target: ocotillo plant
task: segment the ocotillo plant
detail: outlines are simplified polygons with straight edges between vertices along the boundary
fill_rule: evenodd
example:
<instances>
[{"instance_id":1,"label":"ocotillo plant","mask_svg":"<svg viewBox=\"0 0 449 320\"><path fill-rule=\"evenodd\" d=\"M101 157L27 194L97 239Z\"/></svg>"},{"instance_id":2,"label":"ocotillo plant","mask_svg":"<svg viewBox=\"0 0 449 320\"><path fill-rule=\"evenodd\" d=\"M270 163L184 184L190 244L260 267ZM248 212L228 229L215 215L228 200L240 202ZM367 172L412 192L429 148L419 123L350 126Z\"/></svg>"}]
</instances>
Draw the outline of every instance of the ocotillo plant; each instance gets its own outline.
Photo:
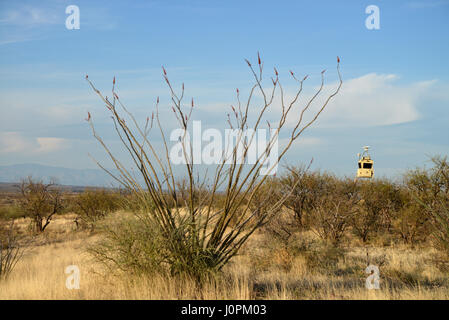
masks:
<instances>
[{"instance_id":1,"label":"ocotillo plant","mask_svg":"<svg viewBox=\"0 0 449 320\"><path fill-rule=\"evenodd\" d=\"M266 200L259 199L254 204L254 197L268 176L260 173L269 155L276 148L280 130L285 127L287 119L294 118L294 124L288 132L287 143L278 149L276 162L265 171L269 174L301 134L314 123L333 97L340 91L342 81L337 57L337 70L339 81L333 92L325 99L309 121L304 120L304 114L324 89L324 70L321 74L321 84L311 98L306 100L299 114L291 112L299 102L306 76L300 81L291 70L290 74L296 82L296 92L288 102L276 68L268 90L263 83L263 62L258 54L256 67L246 60L254 80L247 97L243 100L240 91L236 90L236 107L231 106L232 112L228 113L227 123L232 130L238 129L236 144L223 153L212 174L200 173L198 166L194 163L192 145L186 134L191 126L192 113L195 106L193 98L188 107L184 107L184 83L177 93L163 66L163 77L169 89L173 112L184 134L180 139L185 165L185 180L175 177L166 134L160 120L159 101L157 97L154 113L146 119L145 126L141 126L119 97L115 89L115 76L113 82L111 99L104 96L86 76L87 81L106 106L111 114L115 130L144 182L140 184L132 171L119 160L96 132L90 112L87 119L95 137L105 149L115 166L118 175L96 162L124 187L130 190L149 206L139 217L157 227L164 243L161 249L172 272L199 276L206 271L220 270L239 250L253 233L270 219L285 200L288 194L274 202L269 202L270 191L266 192ZM279 93L281 102L277 128L273 129L264 151L258 155L256 163L249 165L240 160L248 157L257 130L266 126L263 118ZM162 141L164 151L157 150L150 135L153 126ZM254 117L251 106L256 94L260 95L261 104ZM245 136L248 128L252 129L252 134ZM271 131L270 121L266 124ZM263 211L259 210L261 206L265 207ZM127 121L122 114L128 116Z\"/></svg>"}]
</instances>

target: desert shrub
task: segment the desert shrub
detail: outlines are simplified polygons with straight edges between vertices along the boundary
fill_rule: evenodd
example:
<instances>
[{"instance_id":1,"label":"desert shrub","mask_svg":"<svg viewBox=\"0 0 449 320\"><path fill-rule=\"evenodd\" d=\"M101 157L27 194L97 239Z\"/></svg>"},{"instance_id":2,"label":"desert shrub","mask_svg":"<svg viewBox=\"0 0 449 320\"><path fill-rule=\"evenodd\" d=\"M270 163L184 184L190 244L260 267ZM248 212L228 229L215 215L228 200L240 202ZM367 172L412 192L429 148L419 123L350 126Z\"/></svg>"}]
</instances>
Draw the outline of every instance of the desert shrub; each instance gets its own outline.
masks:
<instances>
[{"instance_id":1,"label":"desert shrub","mask_svg":"<svg viewBox=\"0 0 449 320\"><path fill-rule=\"evenodd\" d=\"M446 157L436 156L432 158L433 167L429 170L423 169L417 169L409 172L407 176L409 188L416 202L422 206L424 213L428 215L433 237L437 246L449 255L449 164Z\"/></svg>"},{"instance_id":2,"label":"desert shrub","mask_svg":"<svg viewBox=\"0 0 449 320\"><path fill-rule=\"evenodd\" d=\"M97 221L104 218L108 214L120 208L121 202L120 196L116 193L102 189L103 190L87 190L83 193L77 196L75 203L75 211L77 215L76 223L83 228L89 228L93 231L94 228Z\"/></svg>"},{"instance_id":3,"label":"desert shrub","mask_svg":"<svg viewBox=\"0 0 449 320\"><path fill-rule=\"evenodd\" d=\"M408 189L424 203L429 206L438 206L441 200L446 201L449 195L449 164L447 158L437 156L432 158L433 167L429 169L423 168L417 168L406 173L405 179Z\"/></svg>"},{"instance_id":4,"label":"desert shrub","mask_svg":"<svg viewBox=\"0 0 449 320\"><path fill-rule=\"evenodd\" d=\"M114 191L118 201L117 200L118 209L120 209L129 212L137 212L143 210L149 206L149 203L142 203L142 200L137 195L130 191L123 188ZM148 195L144 198L148 198L149 196Z\"/></svg>"},{"instance_id":5,"label":"desert shrub","mask_svg":"<svg viewBox=\"0 0 449 320\"><path fill-rule=\"evenodd\" d=\"M147 225L152 222L146 219L142 220L133 215L114 214L107 217L98 224L98 229L103 232L104 237L93 245L89 246L88 251L94 255L96 259L102 263L111 271L119 270L136 274L144 273L142 274L164 273L169 271L168 264L168 256L166 250L167 244L163 242L164 238L160 233L157 225Z\"/></svg>"},{"instance_id":6,"label":"desert shrub","mask_svg":"<svg viewBox=\"0 0 449 320\"><path fill-rule=\"evenodd\" d=\"M389 232L392 225L392 219L395 213L401 206L400 188L388 180L379 180L378 179L371 181L362 181L359 186L358 191L359 200L356 207L358 212L352 216L351 226L354 234L360 238L365 243L369 240L370 236L378 233L382 231Z\"/></svg>"},{"instance_id":7,"label":"desert shrub","mask_svg":"<svg viewBox=\"0 0 449 320\"><path fill-rule=\"evenodd\" d=\"M332 246L338 246L342 240L349 225L351 220L356 212L355 205L358 200L354 191L355 185L350 179L340 180L335 177L327 177L325 186L319 198L314 201L310 215L310 228L322 239L329 242Z\"/></svg>"},{"instance_id":8,"label":"desert shrub","mask_svg":"<svg viewBox=\"0 0 449 320\"><path fill-rule=\"evenodd\" d=\"M262 232L267 235L272 239L280 242L285 245L293 233L297 231L297 224L291 213L282 209L284 208L280 206L275 206L276 203L282 199L282 194L279 194L280 184L278 179L274 178L269 178L254 195L254 202L251 206L256 214L262 217L267 214L266 210L274 210L273 218L266 221L268 222L261 227Z\"/></svg>"},{"instance_id":9,"label":"desert shrub","mask_svg":"<svg viewBox=\"0 0 449 320\"><path fill-rule=\"evenodd\" d=\"M30 176L22 181L20 188L21 193L21 197L19 201L21 210L29 217L32 219L34 229L38 232L43 232L50 223L55 214L60 213L63 207L62 202L61 193L53 182L46 184L41 180L33 180Z\"/></svg>"},{"instance_id":10,"label":"desert shrub","mask_svg":"<svg viewBox=\"0 0 449 320\"><path fill-rule=\"evenodd\" d=\"M284 247L288 246L290 240L295 233L299 230L297 222L293 215L286 211L282 211L267 223L262 229L263 233L267 235L271 239L282 244Z\"/></svg>"},{"instance_id":11,"label":"desert shrub","mask_svg":"<svg viewBox=\"0 0 449 320\"><path fill-rule=\"evenodd\" d=\"M11 221L7 227L0 225L0 281L5 279L8 277L22 257L23 255L24 249L19 243L17 234L16 230L14 226L14 221Z\"/></svg>"},{"instance_id":12,"label":"desert shrub","mask_svg":"<svg viewBox=\"0 0 449 320\"><path fill-rule=\"evenodd\" d=\"M434 231L433 235L440 249L441 249L449 256L449 204L442 204L437 208L432 208L431 211L432 219L432 223Z\"/></svg>"},{"instance_id":13,"label":"desert shrub","mask_svg":"<svg viewBox=\"0 0 449 320\"><path fill-rule=\"evenodd\" d=\"M401 207L397 209L393 223L394 232L399 235L402 240L406 243L412 245L416 243L425 241L429 235L429 217L421 205L415 201L415 200L406 185L401 191L401 199L402 203Z\"/></svg>"},{"instance_id":14,"label":"desert shrub","mask_svg":"<svg viewBox=\"0 0 449 320\"><path fill-rule=\"evenodd\" d=\"M307 228L307 214L310 212L322 195L326 193L328 189L329 181L333 179L329 174L316 171L309 171L309 167L301 165L302 166L286 166L287 172L279 178L279 188L277 188L277 193L281 194L289 194L284 204L286 208L292 211L299 227Z\"/></svg>"},{"instance_id":15,"label":"desert shrub","mask_svg":"<svg viewBox=\"0 0 449 320\"><path fill-rule=\"evenodd\" d=\"M15 219L22 218L26 216L25 212L21 209L19 205L11 204L13 205L9 205L1 206L0 209L0 220L10 220Z\"/></svg>"},{"instance_id":16,"label":"desert shrub","mask_svg":"<svg viewBox=\"0 0 449 320\"><path fill-rule=\"evenodd\" d=\"M323 100L320 108L307 121L302 117L324 88L324 70L321 74L321 84L316 93L302 106L298 105L305 78L299 81L291 71L292 80L298 83L297 93L289 101L284 95L276 69L268 90L263 79L263 64L259 55L255 66L246 61L254 80L246 98L241 100L240 91L236 89L236 102L222 123L237 132L236 143L226 147L226 152L220 153L210 175L195 164L191 141L187 133L191 128L194 106L193 99L187 106L184 102L184 84L179 91L174 88L163 68L163 77L168 86L174 117L182 132L175 146L181 155L184 174L174 175L174 164L170 158L167 135L159 114L159 97L154 112L141 124L125 106L115 90L115 77L113 82L111 99L105 97L86 76L87 81L110 113L114 128L137 171L133 171L116 157L97 133L90 112L87 118L94 136L105 149L119 174L106 170L126 189L133 193L143 204L139 216L144 225L162 238L160 250L172 273L185 273L198 279L205 273L221 270L239 251L253 233L274 216L288 194L271 206L260 210L263 203L256 204L254 198L258 191L296 139L312 125L331 100L340 90L342 83L337 58L337 71L339 82L333 92ZM240 160L246 159L255 142L254 137L256 132L263 127L271 129L270 123L266 117L277 95L280 95L281 107L275 129L254 164ZM286 143L278 148L277 139L287 120L292 114L297 114L294 125L288 128ZM275 147L278 151L274 163L268 163L267 159ZM162 141L162 150L155 151L154 141ZM257 103L257 111L253 113L253 108ZM246 135L249 127L252 133ZM151 247L152 239L148 239ZM133 232L129 230L131 238Z\"/></svg>"}]
</instances>

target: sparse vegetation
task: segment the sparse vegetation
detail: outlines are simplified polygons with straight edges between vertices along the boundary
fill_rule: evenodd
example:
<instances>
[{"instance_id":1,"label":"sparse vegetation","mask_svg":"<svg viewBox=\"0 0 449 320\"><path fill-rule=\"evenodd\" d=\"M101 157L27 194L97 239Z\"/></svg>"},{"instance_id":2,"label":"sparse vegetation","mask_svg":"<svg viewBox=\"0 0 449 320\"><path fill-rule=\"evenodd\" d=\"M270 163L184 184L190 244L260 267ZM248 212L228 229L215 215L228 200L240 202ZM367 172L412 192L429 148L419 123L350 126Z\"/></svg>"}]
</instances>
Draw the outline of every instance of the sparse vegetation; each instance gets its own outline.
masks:
<instances>
[{"instance_id":1,"label":"sparse vegetation","mask_svg":"<svg viewBox=\"0 0 449 320\"><path fill-rule=\"evenodd\" d=\"M56 241L37 246L20 260L8 278L0 284L0 299L437 299L449 299L449 281L447 265L443 265L436 257L439 251L427 243L415 248L400 243L394 246L369 248L369 262L380 266L380 290L366 290L365 285L366 249L354 243L341 249L328 246L311 231L294 232L287 247L275 240L268 233L257 231L236 258L222 270L219 277L211 278L204 282L200 290L194 280L169 274L124 272L116 268L110 270L95 261L86 253L85 248L99 240L99 235L84 231L76 231L76 236L69 234L61 234L63 241ZM69 265L79 265L81 272L81 290L67 290L65 286L66 276L63 271ZM46 232L38 237L58 232L65 226L72 226L72 217L57 216ZM118 224L123 213L106 217ZM21 221L15 226L21 229L26 228L28 221Z\"/></svg>"},{"instance_id":2,"label":"sparse vegetation","mask_svg":"<svg viewBox=\"0 0 449 320\"><path fill-rule=\"evenodd\" d=\"M86 228L93 231L97 222L106 217L106 215L119 209L123 200L120 199L120 195L114 192L103 190L86 190L73 199L75 212L77 216L75 220L76 226L82 228Z\"/></svg>"},{"instance_id":3,"label":"sparse vegetation","mask_svg":"<svg viewBox=\"0 0 449 320\"><path fill-rule=\"evenodd\" d=\"M291 73L299 88L292 100L286 101L276 69L270 90L262 83L263 65L259 56L256 68L247 60L254 81L245 103L238 90L232 117L227 118L230 129L238 129L237 143L227 155L223 154L212 175L204 174L196 165L186 137L194 107L193 99L187 108L183 102L184 87L177 93L163 68L163 76L168 86L174 114L185 135L179 139L185 162L185 175L175 176L168 150L166 134L160 120L158 98L154 112L141 127L116 94L114 77L111 100L104 96L86 76L87 81L111 113L114 128L136 168L137 173L116 158L97 132L89 112L87 119L95 137L106 150L117 171L107 171L122 187L118 190L87 189L82 193L64 193L58 186L28 177L21 182L19 193L5 195L0 204L0 298L105 298L262 299L365 299L376 298L399 299L449 299L449 166L446 157L433 157L431 169L417 168L406 173L401 183L383 179L356 181L327 172L310 170L310 166L286 166L279 176L262 175L261 170L271 171L274 167L263 168L278 136L301 93L305 79L299 80ZM248 155L254 135L244 136L244 130L250 126L256 133L278 90L282 105L277 129L256 163L248 165L240 160ZM303 115L324 87L324 70L321 75L321 85L313 97L302 108L276 159L280 161L293 143L316 119L340 89L342 82L337 64L339 83L308 122L303 122ZM83 290L75 292L62 291L62 268L75 263L83 267ZM371 292L365 289L365 268L374 263L381 271L381 290ZM157 153L150 134L155 127L164 151ZM262 103L254 117L249 107ZM36 249L27 256L22 254L28 246ZM28 292L18 288L31 288Z\"/></svg>"},{"instance_id":4,"label":"sparse vegetation","mask_svg":"<svg viewBox=\"0 0 449 320\"><path fill-rule=\"evenodd\" d=\"M0 225L0 281L7 279L22 257L24 249L19 243L18 238L14 224L13 220L5 227Z\"/></svg>"},{"instance_id":5,"label":"sparse vegetation","mask_svg":"<svg viewBox=\"0 0 449 320\"><path fill-rule=\"evenodd\" d=\"M18 219L12 224L9 215L1 216L0 223L2 251L2 280L0 291L0 298L74 298L79 297L101 299L105 298L132 299L146 298L159 299L173 298L212 299L324 299L449 299L449 258L447 251L447 169L444 158L435 158L433 167L412 170L407 173L402 184L382 180L360 183L326 173L290 167L282 176L269 178L254 196L257 202L277 201L279 194L292 186L286 177L296 170L302 173L302 179L313 192L306 192L311 197L302 208L300 224L291 202L280 208L275 217L255 232L242 248L239 255L212 277L204 275L200 289L196 280L170 271L173 263L165 237L159 233L159 229L149 225L151 221L135 212L144 212L130 193L107 190L89 190L81 194L61 194L63 201L75 203L84 199L92 212L100 212L99 219L95 219L96 233L91 233L89 228L74 228L73 219L79 215L69 210L55 216L44 233L39 233L29 242L28 226L35 221L32 215ZM83 289L78 293L59 288L64 282L62 271L66 265L78 263L83 269ZM374 293L364 288L365 268L369 263L380 267L381 289ZM2 204L3 213L19 203L19 195L8 194ZM371 218L375 219L365 240L358 232ZM378 215L374 218L362 210L371 210ZM23 251L28 247L35 248L23 257ZM87 252L93 253L97 259L93 262ZM253 209L263 210L264 206L254 206ZM366 201L367 196L378 201ZM67 206L75 210L77 205Z\"/></svg>"},{"instance_id":6,"label":"sparse vegetation","mask_svg":"<svg viewBox=\"0 0 449 320\"><path fill-rule=\"evenodd\" d=\"M86 76L87 81L110 113L115 130L131 160L138 169L135 173L115 156L97 132L90 113L87 119L95 137L106 151L119 174L106 170L114 179L141 201L142 207L135 214L140 224L137 230L129 229L127 233L114 232L112 241L123 243L131 243L134 248L153 248L155 240L160 250L151 250L151 254L135 255L134 260L142 257L143 261L132 265L146 265L149 257L151 261L159 261L160 267L170 274L192 277L199 283L204 279L220 271L240 250L254 233L276 215L290 193L282 194L277 201L272 201L273 185L264 183L288 150L307 128L312 125L334 96L338 94L342 84L338 57L337 62L338 83L307 122L303 115L324 89L324 70L321 74L321 85L313 96L298 111L300 116L293 116L293 110L303 89L303 84L307 77L299 81L292 72L291 77L297 82L298 88L293 98L287 99L276 69L268 90L264 84L262 59L258 54L257 65L246 60L254 80L246 98L236 89L236 107L232 107L232 118L228 113L227 126L236 132L236 144L226 146L214 166L215 171L210 175L203 173L196 165L190 139L187 134L192 122L193 98L187 108L184 103L184 83L178 93L163 67L163 76L169 90L174 116L183 132L179 138L180 150L183 160L184 174L176 176L167 143L167 134L160 120L159 97L156 102L155 110L142 126L122 102L115 90L115 77L113 81L111 100L104 96ZM282 107L278 115L277 129L272 132L266 145L257 155L257 160L252 165L241 160L249 156L255 144L255 134L260 128L271 129L270 123L264 118L271 108L276 96L281 102ZM123 259L118 256L124 251L119 251L112 256L104 257L109 251L100 252L100 247L96 252L100 259L114 262L128 261L128 253L124 253ZM281 131L288 136L287 143L278 149L277 140ZM154 139L162 140L163 152L155 152ZM275 147L277 154L273 162L266 161ZM294 127L285 126L287 119L291 115L294 120ZM152 234L149 238L135 238L135 234ZM261 193L263 186L267 187L267 192ZM139 228L150 228L145 233ZM120 234L126 238L115 239ZM293 189L299 182L292 184ZM129 266L126 262L121 267ZM246 134L248 127L252 130ZM258 100L256 95L263 98Z\"/></svg>"},{"instance_id":7,"label":"sparse vegetation","mask_svg":"<svg viewBox=\"0 0 449 320\"><path fill-rule=\"evenodd\" d=\"M34 227L37 232L44 232L45 230L52 220L55 214L59 213L62 209L62 204L61 191L54 187L55 184L51 182L47 184L39 180L33 180L30 176L22 181L20 188L21 195L20 202L20 207L26 216L32 217L32 222Z\"/></svg>"},{"instance_id":8,"label":"sparse vegetation","mask_svg":"<svg viewBox=\"0 0 449 320\"><path fill-rule=\"evenodd\" d=\"M12 204L12 205L1 206L0 209L0 219L12 220L13 219L24 218L26 215L19 205Z\"/></svg>"},{"instance_id":9,"label":"sparse vegetation","mask_svg":"<svg viewBox=\"0 0 449 320\"><path fill-rule=\"evenodd\" d=\"M357 195L355 191L355 186L353 182L346 180L340 181L333 177L328 176L325 184L318 199L314 199L310 216L310 226L313 231L320 236L320 238L330 243L336 248L342 240L349 226L351 220L356 214Z\"/></svg>"},{"instance_id":10,"label":"sparse vegetation","mask_svg":"<svg viewBox=\"0 0 449 320\"><path fill-rule=\"evenodd\" d=\"M410 173L408 178L415 200L421 205L423 210L428 216L432 231L432 235L436 241L437 245L449 256L449 164L446 157L437 157L431 158L434 165L430 170L422 170L418 169Z\"/></svg>"}]
</instances>

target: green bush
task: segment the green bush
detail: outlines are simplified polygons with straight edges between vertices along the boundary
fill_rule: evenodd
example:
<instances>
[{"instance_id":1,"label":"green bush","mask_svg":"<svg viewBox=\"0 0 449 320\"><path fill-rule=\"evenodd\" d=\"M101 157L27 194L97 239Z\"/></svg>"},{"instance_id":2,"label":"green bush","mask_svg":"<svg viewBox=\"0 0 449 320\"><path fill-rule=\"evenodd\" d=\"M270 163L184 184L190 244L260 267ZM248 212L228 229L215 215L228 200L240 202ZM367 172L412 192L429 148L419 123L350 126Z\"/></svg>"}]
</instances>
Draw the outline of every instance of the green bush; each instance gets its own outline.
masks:
<instances>
[{"instance_id":1,"label":"green bush","mask_svg":"<svg viewBox=\"0 0 449 320\"><path fill-rule=\"evenodd\" d=\"M8 205L0 207L0 219L3 220L10 220L15 219L22 218L26 216L25 212L18 206L16 205Z\"/></svg>"},{"instance_id":2,"label":"green bush","mask_svg":"<svg viewBox=\"0 0 449 320\"><path fill-rule=\"evenodd\" d=\"M81 194L74 200L75 212L78 215L76 221L77 225L83 228L88 228L94 230L96 222L104 218L108 214L119 209L122 203L120 195L116 193L104 190L87 190Z\"/></svg>"},{"instance_id":3,"label":"green bush","mask_svg":"<svg viewBox=\"0 0 449 320\"><path fill-rule=\"evenodd\" d=\"M101 221L98 225L99 229L104 235L100 241L90 246L88 250L97 260L101 262L111 270L119 270L136 274L145 274L162 273L167 271L167 256L164 243L156 225L148 225L148 221L141 221L134 215L124 215L114 214Z\"/></svg>"}]
</instances>

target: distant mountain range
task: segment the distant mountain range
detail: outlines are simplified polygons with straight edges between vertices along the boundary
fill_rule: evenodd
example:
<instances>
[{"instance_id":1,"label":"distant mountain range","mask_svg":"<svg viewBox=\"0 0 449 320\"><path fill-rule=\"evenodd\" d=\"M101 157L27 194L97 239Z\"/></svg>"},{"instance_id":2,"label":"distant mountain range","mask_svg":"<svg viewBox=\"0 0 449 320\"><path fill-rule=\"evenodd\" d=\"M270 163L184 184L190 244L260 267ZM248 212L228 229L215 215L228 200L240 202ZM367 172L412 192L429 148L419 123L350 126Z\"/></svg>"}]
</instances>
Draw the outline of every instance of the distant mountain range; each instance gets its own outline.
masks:
<instances>
[{"instance_id":1,"label":"distant mountain range","mask_svg":"<svg viewBox=\"0 0 449 320\"><path fill-rule=\"evenodd\" d=\"M73 169L61 167L56 167L34 164L15 164L17 165L0 166L0 182L7 183L16 183L29 176L37 179L41 179L47 182L52 179L58 184L74 186L93 186L110 187L113 182L115 186L114 179L101 169L87 169L83 170L79 169Z\"/></svg>"}]
</instances>

